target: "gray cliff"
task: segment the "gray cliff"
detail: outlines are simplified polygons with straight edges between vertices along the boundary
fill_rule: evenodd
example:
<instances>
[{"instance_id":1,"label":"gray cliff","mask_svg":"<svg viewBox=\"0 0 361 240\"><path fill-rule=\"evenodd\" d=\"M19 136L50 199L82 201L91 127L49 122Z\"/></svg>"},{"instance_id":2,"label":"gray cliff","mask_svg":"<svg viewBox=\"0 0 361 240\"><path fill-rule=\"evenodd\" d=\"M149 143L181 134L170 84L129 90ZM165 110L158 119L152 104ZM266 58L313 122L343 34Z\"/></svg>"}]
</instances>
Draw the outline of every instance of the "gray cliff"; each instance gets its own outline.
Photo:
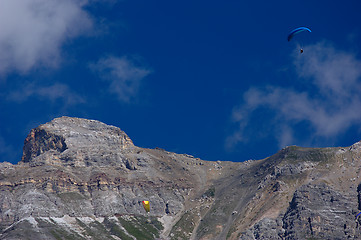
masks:
<instances>
[{"instance_id":1,"label":"gray cliff","mask_svg":"<svg viewBox=\"0 0 361 240\"><path fill-rule=\"evenodd\" d=\"M22 160L18 164L0 163L0 239L361 239L361 220L355 216L361 211L361 187L360 183L361 155L361 142L342 148L304 148L293 146L283 149L271 157L261 160L241 162L205 161L186 154L178 154L159 149L146 149L135 146L130 138L120 129L97 121L77 118L61 117L31 130L24 143ZM143 200L150 200L151 211L147 214L142 205Z\"/></svg>"}]
</instances>

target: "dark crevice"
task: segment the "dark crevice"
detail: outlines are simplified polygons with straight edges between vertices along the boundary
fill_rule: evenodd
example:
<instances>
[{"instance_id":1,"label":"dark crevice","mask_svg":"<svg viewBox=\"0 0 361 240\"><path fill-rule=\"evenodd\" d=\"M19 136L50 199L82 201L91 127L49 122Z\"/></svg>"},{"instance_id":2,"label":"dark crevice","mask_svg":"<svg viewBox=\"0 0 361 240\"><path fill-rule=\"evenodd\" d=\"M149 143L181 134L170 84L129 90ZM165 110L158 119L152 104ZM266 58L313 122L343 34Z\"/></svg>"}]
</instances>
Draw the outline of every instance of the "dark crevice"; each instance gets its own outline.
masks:
<instances>
[{"instance_id":1,"label":"dark crevice","mask_svg":"<svg viewBox=\"0 0 361 240\"><path fill-rule=\"evenodd\" d=\"M311 235L315 234L313 232L311 221L311 218L309 217L308 216L309 229L310 227Z\"/></svg>"}]
</instances>

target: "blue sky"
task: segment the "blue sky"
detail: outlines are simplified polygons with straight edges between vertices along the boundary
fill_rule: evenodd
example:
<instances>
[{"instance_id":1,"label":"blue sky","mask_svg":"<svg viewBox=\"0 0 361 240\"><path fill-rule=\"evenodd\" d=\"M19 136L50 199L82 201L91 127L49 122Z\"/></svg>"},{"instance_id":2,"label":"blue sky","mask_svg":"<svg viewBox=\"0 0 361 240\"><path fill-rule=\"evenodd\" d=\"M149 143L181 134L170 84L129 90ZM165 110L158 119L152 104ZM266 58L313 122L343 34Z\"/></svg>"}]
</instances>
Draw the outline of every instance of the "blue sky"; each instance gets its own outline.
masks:
<instances>
[{"instance_id":1,"label":"blue sky","mask_svg":"<svg viewBox=\"0 0 361 240\"><path fill-rule=\"evenodd\" d=\"M137 146L151 148L159 147L171 151L190 154L206 160L244 161L250 159L261 159L271 155L287 145L296 145L308 147L347 146L361 140L361 23L360 14L361 4L360 0L340 1L239 1L204 1L86 0L0 0L0 160L15 163L21 159L23 142L31 129L62 115L94 119L119 127L127 133ZM313 33L298 34L291 42L287 42L287 33L299 26L308 26ZM298 53L301 46L305 53Z\"/></svg>"}]
</instances>

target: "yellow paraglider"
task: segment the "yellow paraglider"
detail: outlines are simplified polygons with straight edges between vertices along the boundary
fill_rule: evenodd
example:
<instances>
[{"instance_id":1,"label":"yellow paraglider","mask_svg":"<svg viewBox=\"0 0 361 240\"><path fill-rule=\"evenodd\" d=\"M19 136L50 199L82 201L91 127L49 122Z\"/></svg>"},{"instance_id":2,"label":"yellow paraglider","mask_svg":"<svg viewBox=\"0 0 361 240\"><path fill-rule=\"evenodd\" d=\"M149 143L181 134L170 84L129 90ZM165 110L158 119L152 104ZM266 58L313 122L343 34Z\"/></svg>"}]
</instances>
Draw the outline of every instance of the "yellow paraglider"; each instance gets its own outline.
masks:
<instances>
[{"instance_id":1,"label":"yellow paraglider","mask_svg":"<svg viewBox=\"0 0 361 240\"><path fill-rule=\"evenodd\" d=\"M150 206L149 201L142 201L143 206L146 212L149 212L150 210Z\"/></svg>"}]
</instances>

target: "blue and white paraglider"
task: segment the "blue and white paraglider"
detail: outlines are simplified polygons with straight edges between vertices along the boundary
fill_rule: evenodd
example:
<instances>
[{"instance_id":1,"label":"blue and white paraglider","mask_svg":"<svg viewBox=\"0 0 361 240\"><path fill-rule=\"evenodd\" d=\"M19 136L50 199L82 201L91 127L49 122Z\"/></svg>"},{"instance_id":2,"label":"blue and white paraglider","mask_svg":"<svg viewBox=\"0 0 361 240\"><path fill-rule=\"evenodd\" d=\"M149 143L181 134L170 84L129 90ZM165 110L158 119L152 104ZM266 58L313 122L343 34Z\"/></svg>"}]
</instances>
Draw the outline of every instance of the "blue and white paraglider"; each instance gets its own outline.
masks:
<instances>
[{"instance_id":1,"label":"blue and white paraglider","mask_svg":"<svg viewBox=\"0 0 361 240\"><path fill-rule=\"evenodd\" d=\"M290 32L287 38L289 42L296 36L294 35L296 35L303 32L311 32L311 30L309 28L305 27L299 27L295 29ZM301 47L300 52L301 53L303 53L303 49Z\"/></svg>"}]
</instances>

